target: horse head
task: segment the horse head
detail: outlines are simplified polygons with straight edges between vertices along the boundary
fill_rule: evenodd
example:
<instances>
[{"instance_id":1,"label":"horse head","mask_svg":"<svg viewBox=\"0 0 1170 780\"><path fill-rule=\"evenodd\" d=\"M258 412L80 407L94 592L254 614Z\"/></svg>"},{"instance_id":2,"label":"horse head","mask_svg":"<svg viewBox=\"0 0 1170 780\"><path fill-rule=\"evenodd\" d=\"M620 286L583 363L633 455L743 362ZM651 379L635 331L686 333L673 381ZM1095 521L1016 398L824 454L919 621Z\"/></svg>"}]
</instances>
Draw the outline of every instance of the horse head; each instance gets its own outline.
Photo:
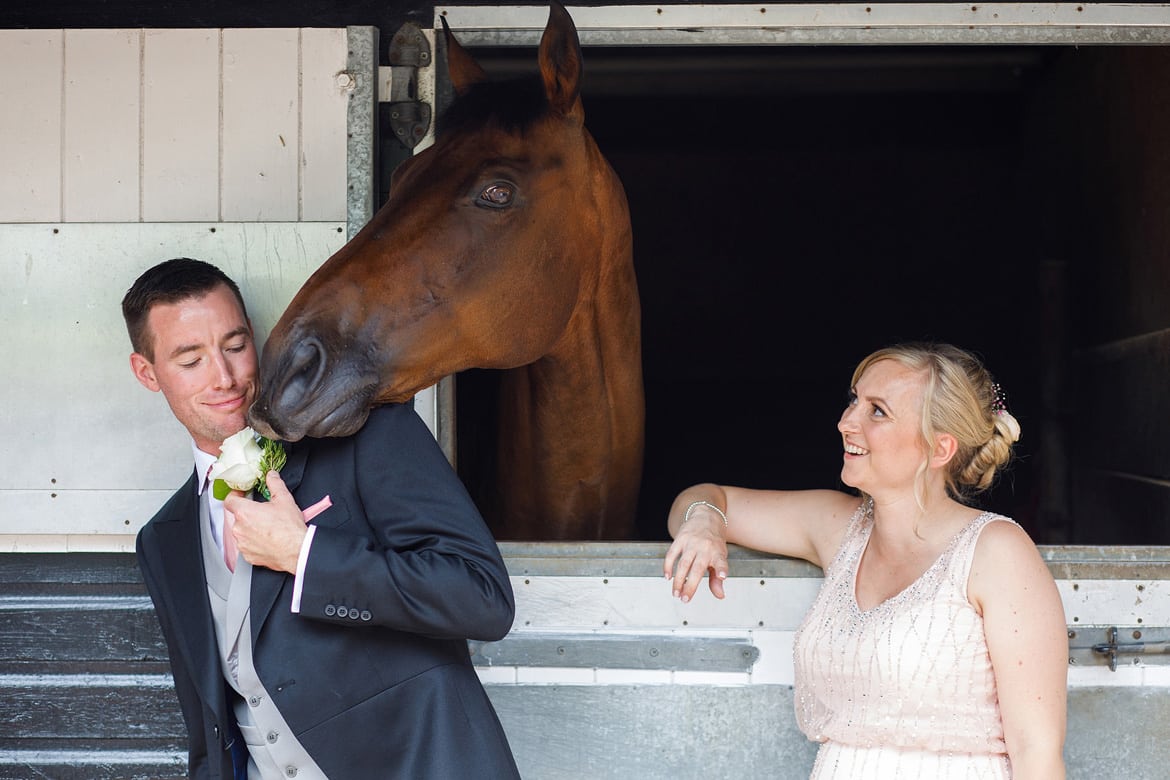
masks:
<instances>
[{"instance_id":1,"label":"horse head","mask_svg":"<svg viewBox=\"0 0 1170 780\"><path fill-rule=\"evenodd\" d=\"M404 401L445 376L470 368L501 369L496 472L491 495L476 498L497 510L496 531L517 538L630 538L640 479L644 414L640 351L640 315L628 209L622 185L585 128L580 92L582 57L576 30L567 12L554 0L538 53L539 77L494 84L445 27L449 70L457 98L443 116L435 144L397 167L388 200L368 224L307 280L272 331L263 354L260 391L249 416L257 431L284 439L348 435L362 426L373 404Z\"/></svg>"},{"instance_id":2,"label":"horse head","mask_svg":"<svg viewBox=\"0 0 1170 780\"><path fill-rule=\"evenodd\" d=\"M405 400L449 374L468 368L510 368L528 364L549 353L566 330L590 272L585 255L601 246L603 223L626 205L598 199L608 188L596 188L597 151L584 128L580 97L581 55L576 29L565 9L555 2L539 48L540 78L515 84L487 83L483 71L447 30L449 71L458 98L445 116L436 144L400 165L393 176L388 200L366 227L307 280L272 331L265 348L259 396L250 417L257 430L286 439L351 434L363 424L371 404Z\"/></svg>"}]
</instances>

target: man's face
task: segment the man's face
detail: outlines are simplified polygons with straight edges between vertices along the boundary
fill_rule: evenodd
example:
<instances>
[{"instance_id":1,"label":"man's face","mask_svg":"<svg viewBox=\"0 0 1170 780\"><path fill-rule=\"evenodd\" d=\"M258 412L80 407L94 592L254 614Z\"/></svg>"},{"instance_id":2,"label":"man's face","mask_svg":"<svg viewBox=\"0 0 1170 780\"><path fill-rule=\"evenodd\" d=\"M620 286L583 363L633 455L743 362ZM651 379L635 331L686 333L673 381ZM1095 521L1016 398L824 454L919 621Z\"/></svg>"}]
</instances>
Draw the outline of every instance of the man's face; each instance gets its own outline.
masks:
<instances>
[{"instance_id":1,"label":"man's face","mask_svg":"<svg viewBox=\"0 0 1170 780\"><path fill-rule=\"evenodd\" d=\"M257 356L250 325L234 295L226 285L220 285L201 297L153 306L148 315L148 334L153 343L153 361L138 353L131 354L131 366L139 382L152 391L162 392L175 416L189 432L200 450L217 455L224 439L246 427L245 416L256 395Z\"/></svg>"}]
</instances>

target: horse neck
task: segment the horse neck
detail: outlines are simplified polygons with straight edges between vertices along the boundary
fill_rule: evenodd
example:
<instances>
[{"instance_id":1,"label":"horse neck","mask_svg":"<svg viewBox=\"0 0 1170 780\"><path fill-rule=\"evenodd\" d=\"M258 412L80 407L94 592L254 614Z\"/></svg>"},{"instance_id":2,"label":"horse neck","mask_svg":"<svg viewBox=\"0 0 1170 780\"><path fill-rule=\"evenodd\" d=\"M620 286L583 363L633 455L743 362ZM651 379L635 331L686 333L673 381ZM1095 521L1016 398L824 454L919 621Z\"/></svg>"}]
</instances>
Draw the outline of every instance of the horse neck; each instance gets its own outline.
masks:
<instances>
[{"instance_id":1,"label":"horse neck","mask_svg":"<svg viewBox=\"0 0 1170 780\"><path fill-rule=\"evenodd\" d=\"M565 331L549 353L533 363L504 373L501 391L501 447L499 465L509 480L509 490L517 497L544 495L546 502L563 502L561 517L592 530L599 538L628 538L632 530L643 448L644 402L641 368L640 315L624 199L610 224L620 228L601 242L601 263L583 279L582 295ZM524 507L509 506L509 522L540 524L547 534L549 518L525 517ZM561 538L574 538L580 531L566 527ZM536 471L518 466L537 463Z\"/></svg>"}]
</instances>

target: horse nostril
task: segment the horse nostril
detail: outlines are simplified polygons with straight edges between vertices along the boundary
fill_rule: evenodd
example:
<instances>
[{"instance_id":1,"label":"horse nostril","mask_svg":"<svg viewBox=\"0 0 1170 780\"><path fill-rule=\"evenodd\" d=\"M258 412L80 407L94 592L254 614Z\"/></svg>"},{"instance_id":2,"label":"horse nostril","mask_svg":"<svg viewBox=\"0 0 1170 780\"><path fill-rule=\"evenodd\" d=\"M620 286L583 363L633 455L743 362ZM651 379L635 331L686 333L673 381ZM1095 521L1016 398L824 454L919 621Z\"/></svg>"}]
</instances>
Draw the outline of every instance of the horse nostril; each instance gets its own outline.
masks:
<instances>
[{"instance_id":1,"label":"horse nostril","mask_svg":"<svg viewBox=\"0 0 1170 780\"><path fill-rule=\"evenodd\" d=\"M306 402L322 376L326 367L325 350L316 338L310 337L303 340L292 353L284 385L280 392L279 405L286 410L296 409Z\"/></svg>"}]
</instances>

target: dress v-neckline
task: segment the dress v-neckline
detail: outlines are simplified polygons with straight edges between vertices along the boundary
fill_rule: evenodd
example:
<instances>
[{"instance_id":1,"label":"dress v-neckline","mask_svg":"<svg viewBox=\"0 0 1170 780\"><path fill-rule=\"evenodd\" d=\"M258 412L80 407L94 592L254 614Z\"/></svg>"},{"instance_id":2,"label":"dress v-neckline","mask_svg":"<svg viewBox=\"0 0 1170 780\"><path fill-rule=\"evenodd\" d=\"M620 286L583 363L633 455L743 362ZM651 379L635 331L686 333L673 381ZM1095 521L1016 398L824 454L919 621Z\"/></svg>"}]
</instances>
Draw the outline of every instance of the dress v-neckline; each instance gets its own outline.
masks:
<instances>
[{"instance_id":1,"label":"dress v-neckline","mask_svg":"<svg viewBox=\"0 0 1170 780\"><path fill-rule=\"evenodd\" d=\"M974 524L991 512L983 511L953 534L933 562L912 581L896 593L868 608L861 608L857 593L857 587L861 563L871 541L874 527L872 504L866 511L868 526L865 540L852 566L850 595L850 603L859 615L867 615L886 606L891 606L900 601L910 593L947 558L961 536Z\"/></svg>"}]
</instances>

